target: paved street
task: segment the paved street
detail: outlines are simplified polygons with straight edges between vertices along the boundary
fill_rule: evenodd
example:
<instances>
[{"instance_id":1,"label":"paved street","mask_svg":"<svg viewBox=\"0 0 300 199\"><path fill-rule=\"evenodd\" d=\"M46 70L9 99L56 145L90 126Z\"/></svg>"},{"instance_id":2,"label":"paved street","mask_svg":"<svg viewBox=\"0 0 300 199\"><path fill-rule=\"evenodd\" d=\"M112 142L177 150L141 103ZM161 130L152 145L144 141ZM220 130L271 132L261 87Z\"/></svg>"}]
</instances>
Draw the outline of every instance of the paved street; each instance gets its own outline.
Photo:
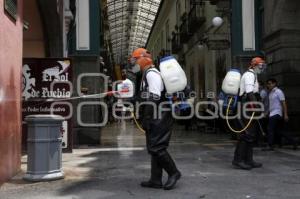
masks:
<instances>
[{"instance_id":1,"label":"paved street","mask_svg":"<svg viewBox=\"0 0 300 199\"><path fill-rule=\"evenodd\" d=\"M139 186L141 180L147 179L150 172L149 157L144 148L144 136L134 128L131 123L107 126L102 133L103 143L101 147L84 147L74 150L73 154L63 154L63 166L66 179L57 181L32 183L26 182L22 180L26 166L26 155L22 159L22 172L0 188L0 199L7 199L100 199L105 198L110 199L143 198L197 199L201 198L212 199L248 199L300 199L300 150L296 151L286 148L270 152L261 151L259 147L255 149L256 160L265 164L263 168L246 171L233 169L231 164L234 142L230 140L228 135L220 134L205 134L193 131L188 132L181 130L180 125L175 131L169 151L174 157L183 175L175 190L167 191L156 189L146 189ZM167 176L164 172L164 181Z\"/></svg>"},{"instance_id":2,"label":"paved street","mask_svg":"<svg viewBox=\"0 0 300 199\"><path fill-rule=\"evenodd\" d=\"M294 151L292 146L276 147L282 136L297 149L300 139L291 139L288 135L300 136L300 0L81 0L0 0L0 199L146 199L150 198L187 199L300 199L300 148ZM146 119L155 133L147 137L147 145L161 151L160 145L170 145L168 149L182 175L174 190L149 189L140 187L141 181L150 180L150 156L145 148L145 136L129 119L132 111ZM232 162L237 136L225 132L215 131L216 127L233 132L248 128L251 135L255 117L261 114L265 115L260 121L260 131L265 133L270 149L275 145L275 151L264 150L260 147L254 148L254 159L264 167L248 171L233 168ZM169 109L164 106L159 106L159 111L153 111L156 120L144 105L162 105L166 102L172 104L178 118L191 118L191 121L178 121L170 137L166 131L169 127L167 114L159 114ZM237 160L246 159L252 164L252 149L242 142L237 153ZM162 152L158 162L171 173L176 170L168 155ZM32 173L33 178L65 177L61 180L33 183L22 179ZM74 144L73 152L61 154L59 145L71 149ZM232 118L241 118L243 122L228 119L229 114ZM107 121L112 122L104 127L99 123ZM245 115L252 116L248 124ZM168 181L164 172L163 181ZM24 152L27 147L29 156ZM26 147L27 142L33 146Z\"/></svg>"}]
</instances>

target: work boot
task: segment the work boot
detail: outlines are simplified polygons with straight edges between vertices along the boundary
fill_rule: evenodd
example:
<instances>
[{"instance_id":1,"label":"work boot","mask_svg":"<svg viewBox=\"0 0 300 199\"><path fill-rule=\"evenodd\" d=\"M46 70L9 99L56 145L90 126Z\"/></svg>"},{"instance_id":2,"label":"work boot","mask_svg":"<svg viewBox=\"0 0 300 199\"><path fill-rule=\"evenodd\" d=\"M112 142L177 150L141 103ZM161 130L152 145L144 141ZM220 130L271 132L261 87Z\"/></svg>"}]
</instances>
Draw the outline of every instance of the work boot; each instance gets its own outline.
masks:
<instances>
[{"instance_id":1,"label":"work boot","mask_svg":"<svg viewBox=\"0 0 300 199\"><path fill-rule=\"evenodd\" d=\"M252 166L246 164L245 161L247 143L244 141L238 141L234 154L234 158L231 164L237 168L241 169L248 170L252 169Z\"/></svg>"},{"instance_id":2,"label":"work boot","mask_svg":"<svg viewBox=\"0 0 300 199\"><path fill-rule=\"evenodd\" d=\"M162 188L162 168L159 164L157 156L153 156L152 154L151 159L151 175L150 180L141 182L141 186L143 187L152 188Z\"/></svg>"},{"instance_id":3,"label":"work boot","mask_svg":"<svg viewBox=\"0 0 300 199\"><path fill-rule=\"evenodd\" d=\"M170 155L167 151L164 151L159 157L159 162L163 169L165 169L168 174L168 178L167 182L163 186L165 190L170 190L174 188L177 182L177 180L179 180L181 176L181 174L179 170L177 168L174 161L173 160Z\"/></svg>"},{"instance_id":4,"label":"work boot","mask_svg":"<svg viewBox=\"0 0 300 199\"><path fill-rule=\"evenodd\" d=\"M253 159L253 144L251 143L246 143L246 148L247 152L246 157L246 161L245 161L247 165L249 165L253 168L259 168L263 166L262 163L255 162Z\"/></svg>"}]
</instances>

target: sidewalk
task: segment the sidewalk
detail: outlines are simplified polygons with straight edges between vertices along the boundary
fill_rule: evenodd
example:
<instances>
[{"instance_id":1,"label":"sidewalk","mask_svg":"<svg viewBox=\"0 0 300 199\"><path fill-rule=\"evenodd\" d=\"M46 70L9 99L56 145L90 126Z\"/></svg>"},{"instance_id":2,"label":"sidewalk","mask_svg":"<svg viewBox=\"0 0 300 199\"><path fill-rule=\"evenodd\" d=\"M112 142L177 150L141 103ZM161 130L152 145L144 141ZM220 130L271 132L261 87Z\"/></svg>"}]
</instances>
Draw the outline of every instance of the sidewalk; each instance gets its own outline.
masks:
<instances>
[{"instance_id":1,"label":"sidewalk","mask_svg":"<svg viewBox=\"0 0 300 199\"><path fill-rule=\"evenodd\" d=\"M300 198L300 151L292 151L288 149L279 150L272 152L263 152L259 149L255 149L255 159L265 164L263 168L246 171L233 169L231 165L233 149L233 143L225 136L212 134L204 135L197 132L187 132L180 130L176 130L170 148L170 152L174 157L183 176L174 190L168 191L153 189L146 189L139 186L140 181L147 179L150 173L149 157L144 148L144 137L130 124L120 127L113 126L105 128L106 134L103 138L104 146L100 148L77 149L71 154L63 154L63 169L65 173L65 179L57 181L32 183L26 182L22 180L26 167L27 156L22 157L22 171L13 179L0 188L0 199L98 199L107 198L111 199L144 198L197 199L201 198L218 199L241 199L245 198L260 199L296 199ZM164 181L167 176L164 172Z\"/></svg>"}]
</instances>

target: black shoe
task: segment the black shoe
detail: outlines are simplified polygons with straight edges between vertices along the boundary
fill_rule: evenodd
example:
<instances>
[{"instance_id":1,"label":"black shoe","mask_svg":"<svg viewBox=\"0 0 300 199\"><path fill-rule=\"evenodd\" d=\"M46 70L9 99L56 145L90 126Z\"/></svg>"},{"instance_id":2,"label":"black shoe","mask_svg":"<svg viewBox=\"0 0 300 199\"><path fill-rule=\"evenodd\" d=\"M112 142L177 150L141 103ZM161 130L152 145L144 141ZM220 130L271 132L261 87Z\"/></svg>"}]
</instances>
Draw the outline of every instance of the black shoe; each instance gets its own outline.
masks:
<instances>
[{"instance_id":1,"label":"black shoe","mask_svg":"<svg viewBox=\"0 0 300 199\"><path fill-rule=\"evenodd\" d=\"M260 168L264 165L261 163L259 163L254 161L246 164L250 165L252 168Z\"/></svg>"},{"instance_id":2,"label":"black shoe","mask_svg":"<svg viewBox=\"0 0 300 199\"><path fill-rule=\"evenodd\" d=\"M173 189L176 184L177 180L179 180L181 176L181 174L178 170L178 172L174 174L171 176L169 176L167 181L164 185L164 190L169 190Z\"/></svg>"},{"instance_id":3,"label":"black shoe","mask_svg":"<svg viewBox=\"0 0 300 199\"><path fill-rule=\"evenodd\" d=\"M244 163L245 162L238 162L232 161L232 165L239 169L247 170L251 170L252 168L253 167L249 165Z\"/></svg>"},{"instance_id":4,"label":"black shoe","mask_svg":"<svg viewBox=\"0 0 300 199\"><path fill-rule=\"evenodd\" d=\"M163 187L162 184L163 183L155 183L149 180L149 181L140 182L142 183L140 184L142 187L151 188L155 188L159 189Z\"/></svg>"}]
</instances>

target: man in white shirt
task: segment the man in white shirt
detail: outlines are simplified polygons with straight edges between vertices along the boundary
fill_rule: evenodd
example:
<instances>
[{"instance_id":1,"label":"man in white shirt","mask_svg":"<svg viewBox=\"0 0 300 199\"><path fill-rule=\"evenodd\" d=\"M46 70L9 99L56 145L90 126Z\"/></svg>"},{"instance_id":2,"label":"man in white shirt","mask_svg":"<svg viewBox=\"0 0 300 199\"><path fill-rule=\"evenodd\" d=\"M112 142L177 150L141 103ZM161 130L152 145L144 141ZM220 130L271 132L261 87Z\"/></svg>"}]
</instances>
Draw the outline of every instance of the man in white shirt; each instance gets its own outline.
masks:
<instances>
[{"instance_id":1,"label":"man in white shirt","mask_svg":"<svg viewBox=\"0 0 300 199\"><path fill-rule=\"evenodd\" d=\"M151 102L154 106L150 104L143 105L142 112L142 126L146 133L146 143L148 152L151 156L151 176L149 180L141 183L141 187L156 188L164 188L166 191L174 188L181 175L180 171L178 170L174 161L167 150L171 135L171 131L173 120L171 111L164 111L159 119L154 113L158 111L159 103L163 101L165 97L163 81L159 71L154 66L150 53L145 48L137 48L132 54L132 63L134 65L133 71L142 71L142 77L140 89L142 101ZM162 186L162 172L163 168L168 174L168 181Z\"/></svg>"},{"instance_id":2,"label":"man in white shirt","mask_svg":"<svg viewBox=\"0 0 300 199\"><path fill-rule=\"evenodd\" d=\"M267 80L267 86L269 90L269 114L268 135L268 142L269 148L266 150L273 150L274 140L276 136L279 140L279 145L281 145L281 137L283 137L289 141L290 143L294 145L294 149L298 148L297 147L297 141L283 132L282 133L283 121L287 122L289 120L287 107L286 103L285 96L282 90L277 87L277 80L272 78Z\"/></svg>"},{"instance_id":3,"label":"man in white shirt","mask_svg":"<svg viewBox=\"0 0 300 199\"><path fill-rule=\"evenodd\" d=\"M253 168L257 168L262 167L262 163L258 163L253 160L253 143L256 141L258 132L257 129L257 121L254 119L248 129L243 132L239 134L239 137L234 154L234 158L232 164L236 167L242 169L249 170ZM240 82L240 96L243 100L242 101L252 102L256 102L259 94L259 86L257 78L257 74L261 73L265 67L265 63L263 59L259 57L254 57L251 61L250 65L247 71L243 75ZM248 120L244 119L239 121L243 128L248 122Z\"/></svg>"},{"instance_id":4,"label":"man in white shirt","mask_svg":"<svg viewBox=\"0 0 300 199\"><path fill-rule=\"evenodd\" d=\"M245 94L253 92L254 94L259 93L259 85L257 79L257 75L254 70L254 69L250 67L243 75L241 78L240 87L240 96L243 96Z\"/></svg>"}]
</instances>

